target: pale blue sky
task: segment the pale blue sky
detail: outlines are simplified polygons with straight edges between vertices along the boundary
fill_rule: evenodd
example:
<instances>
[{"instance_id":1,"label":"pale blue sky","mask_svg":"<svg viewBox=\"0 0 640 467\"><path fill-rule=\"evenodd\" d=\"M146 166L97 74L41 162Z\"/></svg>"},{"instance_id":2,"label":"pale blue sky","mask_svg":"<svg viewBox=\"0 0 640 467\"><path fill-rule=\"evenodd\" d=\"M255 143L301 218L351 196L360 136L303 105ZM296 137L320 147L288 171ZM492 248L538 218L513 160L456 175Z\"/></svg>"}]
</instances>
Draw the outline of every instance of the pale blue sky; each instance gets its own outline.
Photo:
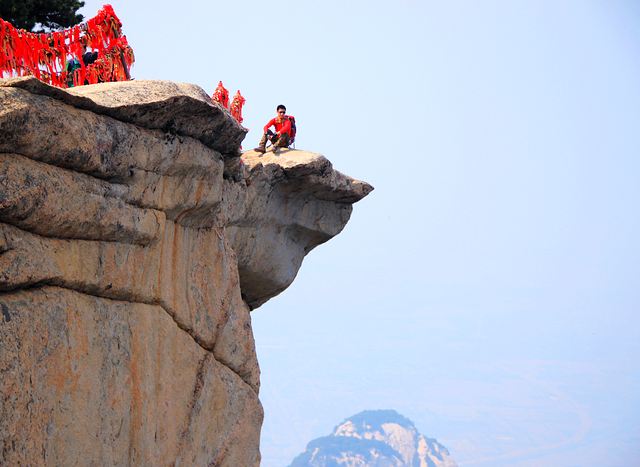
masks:
<instances>
[{"instance_id":1,"label":"pale blue sky","mask_svg":"<svg viewBox=\"0 0 640 467\"><path fill-rule=\"evenodd\" d=\"M640 161L640 29L640 4L632 1L546 0L460 1L303 1L291 2L112 1L138 59L132 73L136 79L165 79L197 83L211 93L219 80L246 96L245 125L251 130L243 146L253 148L277 104L284 103L299 122L298 148L324 153L339 170L372 183L377 190L355 207L352 219L343 234L309 254L293 287L254 313L254 329L262 371L261 397L266 411L262 445L264 467L284 467L315 437L327 434L343 419L363 409L394 408L414 421L420 430L448 446L461 466L626 466L640 464ZM101 4L87 0L84 14L91 17Z\"/></svg>"}]
</instances>

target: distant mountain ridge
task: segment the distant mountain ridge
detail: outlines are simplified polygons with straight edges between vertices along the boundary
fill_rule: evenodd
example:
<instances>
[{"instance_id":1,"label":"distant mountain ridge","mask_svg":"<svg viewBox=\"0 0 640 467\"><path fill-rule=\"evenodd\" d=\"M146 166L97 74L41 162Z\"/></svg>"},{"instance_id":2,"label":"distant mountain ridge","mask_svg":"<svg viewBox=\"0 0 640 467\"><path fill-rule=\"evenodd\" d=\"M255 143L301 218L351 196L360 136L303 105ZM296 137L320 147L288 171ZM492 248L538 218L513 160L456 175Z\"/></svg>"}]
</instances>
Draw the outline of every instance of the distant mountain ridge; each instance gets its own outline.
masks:
<instances>
[{"instance_id":1,"label":"distant mountain ridge","mask_svg":"<svg viewBox=\"0 0 640 467\"><path fill-rule=\"evenodd\" d=\"M448 450L434 439L430 439L419 433L412 421L393 410L367 410L359 413L345 420L335 428L331 435L315 439L308 444L305 451L294 459L289 467L457 467Z\"/></svg>"}]
</instances>

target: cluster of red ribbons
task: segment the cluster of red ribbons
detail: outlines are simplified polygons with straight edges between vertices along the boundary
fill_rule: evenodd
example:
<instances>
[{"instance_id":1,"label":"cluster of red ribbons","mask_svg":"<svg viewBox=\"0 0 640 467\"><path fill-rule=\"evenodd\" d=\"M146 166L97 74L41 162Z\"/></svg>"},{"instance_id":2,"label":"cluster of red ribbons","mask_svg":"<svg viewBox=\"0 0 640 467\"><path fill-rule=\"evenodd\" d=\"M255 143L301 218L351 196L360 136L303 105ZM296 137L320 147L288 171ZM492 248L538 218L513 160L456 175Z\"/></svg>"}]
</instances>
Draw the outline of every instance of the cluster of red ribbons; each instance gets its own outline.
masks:
<instances>
[{"instance_id":1,"label":"cluster of red ribbons","mask_svg":"<svg viewBox=\"0 0 640 467\"><path fill-rule=\"evenodd\" d=\"M212 96L212 101L216 102L228 109L233 117L241 124L243 120L242 113L242 109L246 101L238 89L230 105L229 104L229 91L224 87L222 82L220 81Z\"/></svg>"},{"instance_id":2,"label":"cluster of red ribbons","mask_svg":"<svg viewBox=\"0 0 640 467\"><path fill-rule=\"evenodd\" d=\"M89 83L129 80L129 70L134 60L133 52L121 30L122 26L111 5L105 5L96 16L85 23L60 31L49 33L34 33L19 29L0 18L0 77L6 77L32 75L41 80L59 87L65 87ZM85 46L98 53L98 60L86 66L82 58ZM78 69L66 66L73 61Z\"/></svg>"}]
</instances>

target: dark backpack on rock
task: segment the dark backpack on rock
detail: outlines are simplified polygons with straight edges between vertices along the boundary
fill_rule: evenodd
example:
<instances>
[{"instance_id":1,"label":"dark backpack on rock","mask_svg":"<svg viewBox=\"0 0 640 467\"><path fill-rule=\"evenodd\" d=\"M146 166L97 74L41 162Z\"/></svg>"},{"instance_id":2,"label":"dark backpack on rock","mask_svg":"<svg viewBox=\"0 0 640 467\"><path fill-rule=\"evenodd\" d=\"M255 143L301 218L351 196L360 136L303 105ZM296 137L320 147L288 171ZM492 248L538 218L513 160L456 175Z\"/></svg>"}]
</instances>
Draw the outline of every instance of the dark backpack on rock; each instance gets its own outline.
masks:
<instances>
[{"instance_id":1,"label":"dark backpack on rock","mask_svg":"<svg viewBox=\"0 0 640 467\"><path fill-rule=\"evenodd\" d=\"M289 119L291 123L291 132L289 145L291 146L294 145L295 141L296 133L297 131L295 117L290 115L285 115L285 118Z\"/></svg>"}]
</instances>

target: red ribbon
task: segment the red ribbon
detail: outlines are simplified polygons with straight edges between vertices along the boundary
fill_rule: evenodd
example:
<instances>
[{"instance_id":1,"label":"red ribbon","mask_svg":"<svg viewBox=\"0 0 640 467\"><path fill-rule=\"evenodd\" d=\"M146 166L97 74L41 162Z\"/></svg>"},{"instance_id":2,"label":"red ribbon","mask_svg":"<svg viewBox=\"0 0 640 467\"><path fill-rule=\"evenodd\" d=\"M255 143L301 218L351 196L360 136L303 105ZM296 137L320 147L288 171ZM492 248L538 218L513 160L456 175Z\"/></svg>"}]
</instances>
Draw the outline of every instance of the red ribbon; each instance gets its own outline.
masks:
<instances>
[{"instance_id":1,"label":"red ribbon","mask_svg":"<svg viewBox=\"0 0 640 467\"><path fill-rule=\"evenodd\" d=\"M238 90L235 95L232 101L230 108L231 115L241 124L243 120L242 113L242 109L246 101L246 100L241 94L239 90Z\"/></svg>"},{"instance_id":2,"label":"red ribbon","mask_svg":"<svg viewBox=\"0 0 640 467\"><path fill-rule=\"evenodd\" d=\"M41 80L58 87L67 87L72 80L73 85L80 85L86 82L92 84L97 82L126 80L128 70L134 62L133 52L121 30L122 24L110 5L104 5L97 15L86 22L61 31L49 33L34 33L17 28L0 18L0 76L4 77L32 75ZM98 52L98 59L86 67L82 59L83 45ZM73 72L73 76L69 79L66 67L69 58L77 60L81 67Z\"/></svg>"},{"instance_id":3,"label":"red ribbon","mask_svg":"<svg viewBox=\"0 0 640 467\"><path fill-rule=\"evenodd\" d=\"M229 94L228 90L224 86L221 80L220 81L212 96L212 100L218 103L227 109L229 105Z\"/></svg>"},{"instance_id":4,"label":"red ribbon","mask_svg":"<svg viewBox=\"0 0 640 467\"><path fill-rule=\"evenodd\" d=\"M212 101L217 102L225 108L229 110L232 116L241 124L243 120L242 113L242 109L246 101L238 89L229 107L229 93L220 80L212 96Z\"/></svg>"}]
</instances>

